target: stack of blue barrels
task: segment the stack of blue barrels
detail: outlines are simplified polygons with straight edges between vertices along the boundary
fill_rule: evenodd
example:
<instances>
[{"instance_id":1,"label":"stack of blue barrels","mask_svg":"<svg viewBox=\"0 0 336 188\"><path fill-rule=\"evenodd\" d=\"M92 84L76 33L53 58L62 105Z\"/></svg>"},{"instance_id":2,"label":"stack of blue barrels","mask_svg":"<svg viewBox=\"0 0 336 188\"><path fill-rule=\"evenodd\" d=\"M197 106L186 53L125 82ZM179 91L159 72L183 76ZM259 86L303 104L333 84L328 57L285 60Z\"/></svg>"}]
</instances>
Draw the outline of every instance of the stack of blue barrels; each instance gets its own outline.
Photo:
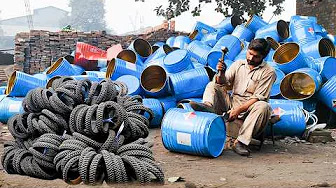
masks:
<instances>
[{"instance_id":1,"label":"stack of blue barrels","mask_svg":"<svg viewBox=\"0 0 336 188\"><path fill-rule=\"evenodd\" d=\"M141 38L134 39L127 49L122 50L118 55L107 63L101 63L98 70L89 70L77 64L73 57L68 56L60 58L45 71L35 75L29 75L18 71L14 72L3 92L0 105L2 111L19 113L20 109L4 105L1 103L11 103L3 99L19 100L26 95L29 90L39 87L50 87L54 79L60 76L69 76L76 80L88 78L92 81L98 81L107 78L125 83L128 87L128 95L142 95L144 105L152 109L155 115L150 124L151 128L161 128L163 144L168 150L199 155L215 157L219 156L224 148L225 138L225 127L224 122L220 116L209 113L193 111L188 104L189 100L202 101L202 96L206 86L213 78L218 60L222 55L221 48L226 46L229 50L223 59L228 67L236 60L245 59L249 42L255 38L265 38L271 45L272 49L265 59L276 70L277 78L272 88L270 103L274 113L282 119L274 125L275 134L286 136L301 136L306 128L306 115L302 109L313 112L318 100L326 104L332 111L336 112L336 81L335 36L330 35L317 21L315 17L299 16L293 16L289 22L279 20L269 24L254 14L244 24L238 16L228 17L214 27L201 22L196 22L188 36L173 36L164 41L158 41L152 44ZM5 122L10 115L6 115L0 120Z\"/></svg>"}]
</instances>

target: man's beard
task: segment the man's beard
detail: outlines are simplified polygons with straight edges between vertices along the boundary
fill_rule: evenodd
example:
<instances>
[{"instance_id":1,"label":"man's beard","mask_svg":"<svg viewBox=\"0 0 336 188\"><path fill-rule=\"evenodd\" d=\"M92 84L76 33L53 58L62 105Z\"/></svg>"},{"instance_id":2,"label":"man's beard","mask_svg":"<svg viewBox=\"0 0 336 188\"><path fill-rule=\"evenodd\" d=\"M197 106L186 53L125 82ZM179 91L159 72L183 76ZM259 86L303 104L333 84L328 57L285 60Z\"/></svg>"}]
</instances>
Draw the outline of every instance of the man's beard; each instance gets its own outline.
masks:
<instances>
[{"instance_id":1,"label":"man's beard","mask_svg":"<svg viewBox=\"0 0 336 188\"><path fill-rule=\"evenodd\" d=\"M257 66L261 64L263 62L259 62L251 61L247 60L248 64L253 66Z\"/></svg>"}]
</instances>

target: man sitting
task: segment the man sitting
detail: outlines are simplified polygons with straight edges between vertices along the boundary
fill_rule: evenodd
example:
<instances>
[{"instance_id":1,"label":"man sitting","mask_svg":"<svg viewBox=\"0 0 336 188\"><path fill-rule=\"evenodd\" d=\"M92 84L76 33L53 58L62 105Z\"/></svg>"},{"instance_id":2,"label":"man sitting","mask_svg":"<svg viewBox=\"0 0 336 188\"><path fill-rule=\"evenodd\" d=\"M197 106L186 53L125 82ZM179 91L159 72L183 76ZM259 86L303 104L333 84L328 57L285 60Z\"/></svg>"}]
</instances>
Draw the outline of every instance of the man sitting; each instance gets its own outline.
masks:
<instances>
[{"instance_id":1,"label":"man sitting","mask_svg":"<svg viewBox=\"0 0 336 188\"><path fill-rule=\"evenodd\" d=\"M224 113L228 113L228 117L227 121L230 122L239 119L243 120L242 126L239 128L238 135L234 142L233 149L236 153L247 157L250 154L247 148L251 141L252 137L257 137L261 135L266 127L271 114L271 109L268 103L271 88L276 78L275 70L263 60L267 55L271 47L265 39L255 39L250 42L246 55L246 60L238 60L231 65L227 71L223 70L225 66L223 60L219 60L216 68L218 72L223 71L223 74L219 74L215 75L214 80L208 84L203 95L203 103L189 102L195 111L204 111L216 113L220 115ZM232 93L230 97L226 88L232 88Z\"/></svg>"}]
</instances>

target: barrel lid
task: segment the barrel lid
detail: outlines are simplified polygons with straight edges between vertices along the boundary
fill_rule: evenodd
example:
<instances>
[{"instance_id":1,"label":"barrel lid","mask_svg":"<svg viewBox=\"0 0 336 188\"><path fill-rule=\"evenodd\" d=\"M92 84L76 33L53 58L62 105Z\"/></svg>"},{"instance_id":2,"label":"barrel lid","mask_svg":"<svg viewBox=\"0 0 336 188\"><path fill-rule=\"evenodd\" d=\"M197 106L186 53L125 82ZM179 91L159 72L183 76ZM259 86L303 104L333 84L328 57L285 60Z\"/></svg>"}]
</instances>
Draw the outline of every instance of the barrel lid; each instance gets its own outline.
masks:
<instances>
[{"instance_id":1,"label":"barrel lid","mask_svg":"<svg viewBox=\"0 0 336 188\"><path fill-rule=\"evenodd\" d=\"M166 56L164 60L164 64L167 66L175 65L176 64L180 62L186 57L188 52L186 51L188 50L184 50L181 49L173 51Z\"/></svg>"},{"instance_id":2,"label":"barrel lid","mask_svg":"<svg viewBox=\"0 0 336 188\"><path fill-rule=\"evenodd\" d=\"M118 81L123 82L127 85L128 89L128 93L129 95L138 94L140 93L140 82L138 78L132 75L124 75L120 77L115 81Z\"/></svg>"}]
</instances>

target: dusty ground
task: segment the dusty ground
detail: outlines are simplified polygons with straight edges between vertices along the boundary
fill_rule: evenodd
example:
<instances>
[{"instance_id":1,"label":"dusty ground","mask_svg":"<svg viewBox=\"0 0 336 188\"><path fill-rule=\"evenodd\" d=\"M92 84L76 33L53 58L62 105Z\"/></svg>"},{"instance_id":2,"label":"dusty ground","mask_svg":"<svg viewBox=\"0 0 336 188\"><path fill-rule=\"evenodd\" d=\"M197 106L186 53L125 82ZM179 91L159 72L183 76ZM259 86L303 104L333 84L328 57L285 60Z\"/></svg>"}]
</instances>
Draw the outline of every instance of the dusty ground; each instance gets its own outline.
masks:
<instances>
[{"instance_id":1,"label":"dusty ground","mask_svg":"<svg viewBox=\"0 0 336 188\"><path fill-rule=\"evenodd\" d=\"M336 143L334 142L325 144L321 143L314 144L308 143L295 143L289 144L279 139L273 147L270 141L266 142L261 151L253 151L251 157L243 157L236 155L232 150L225 150L219 158L211 158L175 153L167 151L163 146L161 141L160 130L156 129L151 131L150 137L155 143L153 149L156 159L161 165L165 171L166 178L178 176L185 178L185 182L179 182L171 183L167 181L162 187L185 187L187 183L191 183L197 187L324 187L322 186L336 187ZM60 179L51 181L42 180L18 175L8 175L1 167L0 178L0 187L53 187L57 188L66 187L89 187L91 186L80 185L72 186L68 185ZM131 184L111 186L104 184L100 187L141 187L137 184ZM1 155L3 148L3 142L1 142L0 149ZM151 185L148 187L159 187L159 185ZM3 135L1 140L9 138Z\"/></svg>"}]
</instances>

